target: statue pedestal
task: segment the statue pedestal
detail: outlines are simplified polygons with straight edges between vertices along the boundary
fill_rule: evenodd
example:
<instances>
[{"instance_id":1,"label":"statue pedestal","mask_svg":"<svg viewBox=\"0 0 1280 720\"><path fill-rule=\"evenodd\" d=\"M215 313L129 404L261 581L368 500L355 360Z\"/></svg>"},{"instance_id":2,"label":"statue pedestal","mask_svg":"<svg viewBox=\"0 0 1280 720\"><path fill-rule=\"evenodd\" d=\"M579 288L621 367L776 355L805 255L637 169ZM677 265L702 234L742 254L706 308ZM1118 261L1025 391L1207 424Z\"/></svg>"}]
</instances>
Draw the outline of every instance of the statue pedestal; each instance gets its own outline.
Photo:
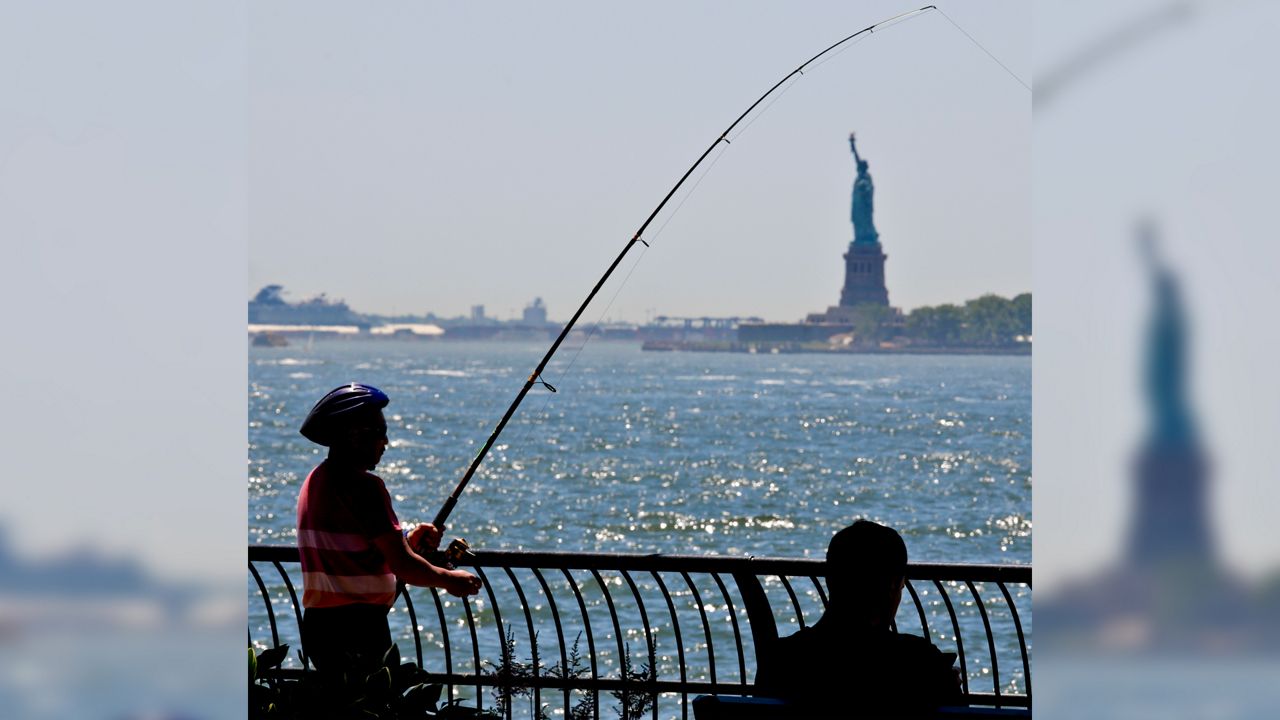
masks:
<instances>
[{"instance_id":1,"label":"statue pedestal","mask_svg":"<svg viewBox=\"0 0 1280 720\"><path fill-rule=\"evenodd\" d=\"M1152 568L1171 562L1210 565L1214 564L1214 552L1208 524L1205 496L1208 469L1206 460L1195 445L1189 442L1182 444L1156 444L1143 449L1135 464L1136 496L1134 500L1134 519L1129 542L1129 561L1132 568Z\"/></svg>"},{"instance_id":2,"label":"statue pedestal","mask_svg":"<svg viewBox=\"0 0 1280 720\"><path fill-rule=\"evenodd\" d=\"M842 290L839 305L847 307L863 304L889 305L887 289L885 282L884 268L887 257L878 241L873 243L855 241L850 244L848 250L844 255L846 270L844 286Z\"/></svg>"}]
</instances>

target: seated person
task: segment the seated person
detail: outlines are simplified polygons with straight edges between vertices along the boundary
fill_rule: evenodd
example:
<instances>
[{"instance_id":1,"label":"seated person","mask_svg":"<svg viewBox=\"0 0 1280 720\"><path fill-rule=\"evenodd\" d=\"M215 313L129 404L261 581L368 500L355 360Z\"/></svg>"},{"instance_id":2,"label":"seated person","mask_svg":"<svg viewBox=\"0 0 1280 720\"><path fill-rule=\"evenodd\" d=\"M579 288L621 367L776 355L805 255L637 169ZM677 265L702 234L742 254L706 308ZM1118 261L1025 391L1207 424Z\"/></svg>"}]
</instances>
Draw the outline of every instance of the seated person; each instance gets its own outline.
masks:
<instances>
[{"instance_id":1,"label":"seated person","mask_svg":"<svg viewBox=\"0 0 1280 720\"><path fill-rule=\"evenodd\" d=\"M913 635L896 633L891 626L902 598L907 560L906 544L895 530L866 520L860 520L834 535L827 552L828 607L818 623L777 641L762 654L756 682L757 694L788 699L802 708L806 717L912 717L927 713L941 705L963 702L958 677L952 667L955 655L943 653L926 639Z\"/></svg>"}]
</instances>

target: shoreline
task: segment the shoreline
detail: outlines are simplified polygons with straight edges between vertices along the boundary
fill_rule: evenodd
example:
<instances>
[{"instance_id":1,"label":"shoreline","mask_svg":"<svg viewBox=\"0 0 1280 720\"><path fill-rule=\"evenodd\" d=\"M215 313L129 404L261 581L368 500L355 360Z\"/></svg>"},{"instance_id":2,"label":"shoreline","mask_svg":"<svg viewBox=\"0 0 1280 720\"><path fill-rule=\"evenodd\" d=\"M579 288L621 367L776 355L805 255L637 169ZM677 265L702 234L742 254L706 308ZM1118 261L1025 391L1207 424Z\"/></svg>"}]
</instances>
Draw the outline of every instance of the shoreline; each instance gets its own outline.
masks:
<instances>
[{"instance_id":1,"label":"shoreline","mask_svg":"<svg viewBox=\"0 0 1280 720\"><path fill-rule=\"evenodd\" d=\"M845 355L958 355L981 356L1032 356L1031 346L991 347L956 346L935 347L927 346L879 348L871 347L854 348L813 345L762 345L738 343L646 341L642 346L642 350L650 352L687 352L765 354L822 354Z\"/></svg>"}]
</instances>

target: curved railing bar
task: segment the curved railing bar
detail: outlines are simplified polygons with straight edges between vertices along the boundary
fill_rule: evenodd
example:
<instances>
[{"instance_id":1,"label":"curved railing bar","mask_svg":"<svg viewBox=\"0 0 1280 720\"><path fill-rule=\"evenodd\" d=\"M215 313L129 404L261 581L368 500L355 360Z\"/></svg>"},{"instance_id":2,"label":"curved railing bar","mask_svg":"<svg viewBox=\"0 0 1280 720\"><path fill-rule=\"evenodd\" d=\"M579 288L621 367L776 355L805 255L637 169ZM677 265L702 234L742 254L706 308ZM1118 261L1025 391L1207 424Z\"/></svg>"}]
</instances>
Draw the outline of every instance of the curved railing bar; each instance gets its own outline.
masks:
<instances>
[{"instance_id":1,"label":"curved railing bar","mask_svg":"<svg viewBox=\"0 0 1280 720\"><path fill-rule=\"evenodd\" d=\"M516 590L517 596L523 609L526 621L531 652L532 673L535 682L533 688L534 708L541 708L540 688L536 683L539 676L539 664L537 635L534 628L531 610L521 584L510 567L503 567L506 573Z\"/></svg>"},{"instance_id":2,"label":"curved railing bar","mask_svg":"<svg viewBox=\"0 0 1280 720\"><path fill-rule=\"evenodd\" d=\"M1030 662L1025 638L1016 605L1008 590L1003 582L998 583L1010 609L1019 642L1024 672L1025 693L1029 701L1031 697L1031 683Z\"/></svg>"},{"instance_id":3,"label":"curved railing bar","mask_svg":"<svg viewBox=\"0 0 1280 720\"><path fill-rule=\"evenodd\" d=\"M828 597L817 576L811 576L808 577L811 580L815 587L823 605L824 611L829 605Z\"/></svg>"},{"instance_id":4,"label":"curved railing bar","mask_svg":"<svg viewBox=\"0 0 1280 720\"><path fill-rule=\"evenodd\" d=\"M921 601L911 582L907 581L906 587L916 608L921 625L921 629L923 637L932 642L932 633Z\"/></svg>"},{"instance_id":5,"label":"curved railing bar","mask_svg":"<svg viewBox=\"0 0 1280 720\"><path fill-rule=\"evenodd\" d=\"M999 679L999 671L997 654L992 627L983 601L972 581L965 580L965 583L974 599L979 611L984 627L987 638L991 661L991 666L993 678L993 686L997 707L1001 707L1001 693Z\"/></svg>"},{"instance_id":6,"label":"curved railing bar","mask_svg":"<svg viewBox=\"0 0 1280 720\"><path fill-rule=\"evenodd\" d=\"M430 590L436 609L442 633L446 672L452 676L454 669L452 660L451 643L448 628L448 624L444 614L443 606L437 588L431 588ZM452 702L454 698L454 683L447 683L447 700ZM425 667L420 663L419 667Z\"/></svg>"},{"instance_id":7,"label":"curved railing bar","mask_svg":"<svg viewBox=\"0 0 1280 720\"><path fill-rule=\"evenodd\" d=\"M798 624L801 629L805 629L807 626L804 616L803 610L798 600L798 598L786 576L779 576L780 579L789 597L795 611Z\"/></svg>"},{"instance_id":8,"label":"curved railing bar","mask_svg":"<svg viewBox=\"0 0 1280 720\"><path fill-rule=\"evenodd\" d=\"M963 691L967 694L970 690L969 685L966 658L961 631L956 613L948 593L942 586L941 581L935 580L934 584L941 594L950 617L957 646L959 660L961 668L961 676Z\"/></svg>"},{"instance_id":9,"label":"curved railing bar","mask_svg":"<svg viewBox=\"0 0 1280 720\"><path fill-rule=\"evenodd\" d=\"M710 681L713 687L718 684L716 669L714 646L709 620L707 616L704 603L698 590L687 572L680 572L683 578L690 589L701 617L707 648Z\"/></svg>"},{"instance_id":10,"label":"curved railing bar","mask_svg":"<svg viewBox=\"0 0 1280 720\"><path fill-rule=\"evenodd\" d=\"M739 682L744 685L748 683L743 645L743 638L741 633L736 611L725 584L718 573L711 573L712 576L724 597L733 627L740 671Z\"/></svg>"},{"instance_id":11,"label":"curved railing bar","mask_svg":"<svg viewBox=\"0 0 1280 720\"><path fill-rule=\"evenodd\" d=\"M404 599L407 612L408 612L414 640L418 666L422 667L424 661L424 657L421 642L421 634L417 629L417 622L415 609L411 598L408 592L408 585L401 587L400 594Z\"/></svg>"},{"instance_id":12,"label":"curved railing bar","mask_svg":"<svg viewBox=\"0 0 1280 720\"><path fill-rule=\"evenodd\" d=\"M270 601L270 596L262 579L252 561L249 561L249 568L259 588L262 599L267 610L273 641L273 647L277 647L280 645L278 629L274 609Z\"/></svg>"},{"instance_id":13,"label":"curved railing bar","mask_svg":"<svg viewBox=\"0 0 1280 720\"><path fill-rule=\"evenodd\" d=\"M656 661L656 650L651 627L643 600L633 579L626 570L620 571L628 585L637 603L646 640L646 654L649 659L650 667L656 680L658 667ZM652 706L653 719L657 720L657 704L656 699Z\"/></svg>"},{"instance_id":14,"label":"curved railing bar","mask_svg":"<svg viewBox=\"0 0 1280 720\"><path fill-rule=\"evenodd\" d=\"M554 621L559 646L562 670L567 674L569 664L568 659L566 643L559 612L551 590L539 568L531 568L532 572L539 583L546 598ZM571 691L567 686L564 690L564 701L566 710L571 706Z\"/></svg>"},{"instance_id":15,"label":"curved railing bar","mask_svg":"<svg viewBox=\"0 0 1280 720\"><path fill-rule=\"evenodd\" d=\"M573 591L580 609L587 637L593 684L600 682L596 649L594 641L592 628L586 604L576 581L567 568L561 568L569 585ZM594 717L599 718L600 714L598 692L592 692Z\"/></svg>"},{"instance_id":16,"label":"curved railing bar","mask_svg":"<svg viewBox=\"0 0 1280 720\"><path fill-rule=\"evenodd\" d=\"M641 623L644 629L646 642L648 649L646 653L649 657L653 668L656 670L656 658L653 651L654 645L653 635L645 605L640 592L629 572L624 570L619 572L626 582L636 602L641 619Z\"/></svg>"},{"instance_id":17,"label":"curved railing bar","mask_svg":"<svg viewBox=\"0 0 1280 720\"><path fill-rule=\"evenodd\" d=\"M622 673L624 658L629 659L623 638L623 634L611 593L598 570L593 569L590 571L603 593L615 631L615 636L618 648L618 667L620 678ZM621 695L622 702L625 707L629 698L629 689L623 688Z\"/></svg>"},{"instance_id":18,"label":"curved railing bar","mask_svg":"<svg viewBox=\"0 0 1280 720\"><path fill-rule=\"evenodd\" d=\"M683 642L679 619L674 603L669 591L661 577L655 570L650 572L662 593L670 614L677 650L681 684L687 683L687 672ZM682 707L682 720L688 720L688 693L681 693Z\"/></svg>"},{"instance_id":19,"label":"curved railing bar","mask_svg":"<svg viewBox=\"0 0 1280 720\"><path fill-rule=\"evenodd\" d=\"M289 593L300 635L303 624L303 618L301 605L298 601L294 586L288 574L284 569L280 561L272 561L273 565L282 579ZM309 669L309 658L299 649L299 655L302 660L304 670Z\"/></svg>"},{"instance_id":20,"label":"curved railing bar","mask_svg":"<svg viewBox=\"0 0 1280 720\"><path fill-rule=\"evenodd\" d=\"M479 651L479 644L474 615L469 597L463 597L462 601L471 640L473 657L473 671L475 675L475 680L477 711L483 711L483 686L482 681L483 671Z\"/></svg>"},{"instance_id":21,"label":"curved railing bar","mask_svg":"<svg viewBox=\"0 0 1280 720\"><path fill-rule=\"evenodd\" d=\"M482 568L477 567L476 571L482 582L492 606L496 626L499 636L499 644L504 665L510 671L513 659L507 646L505 628L492 584ZM504 704L506 708L506 720L511 720L513 715L512 698L508 691ZM477 674L483 674L478 668Z\"/></svg>"}]
</instances>

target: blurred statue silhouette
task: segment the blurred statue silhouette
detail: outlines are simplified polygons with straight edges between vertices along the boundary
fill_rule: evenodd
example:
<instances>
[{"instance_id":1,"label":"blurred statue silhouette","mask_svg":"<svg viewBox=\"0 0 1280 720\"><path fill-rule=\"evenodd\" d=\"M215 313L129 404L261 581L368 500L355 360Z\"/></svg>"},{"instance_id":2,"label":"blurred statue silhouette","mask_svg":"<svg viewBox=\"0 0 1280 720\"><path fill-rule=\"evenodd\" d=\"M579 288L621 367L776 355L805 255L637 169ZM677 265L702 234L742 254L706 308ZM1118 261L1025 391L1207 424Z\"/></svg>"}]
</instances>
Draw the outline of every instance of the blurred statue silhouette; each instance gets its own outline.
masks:
<instances>
[{"instance_id":1,"label":"blurred statue silhouette","mask_svg":"<svg viewBox=\"0 0 1280 720\"><path fill-rule=\"evenodd\" d=\"M1177 280L1158 257L1153 226L1147 221L1139 228L1139 244L1149 269L1154 302L1148 333L1143 383L1150 427L1136 464L1135 514L1128 549L1128 562L1133 569L1152 570L1171 564L1209 568L1215 564L1207 518L1206 495L1207 467L1192 418L1187 395L1187 323Z\"/></svg>"},{"instance_id":2,"label":"blurred statue silhouette","mask_svg":"<svg viewBox=\"0 0 1280 720\"><path fill-rule=\"evenodd\" d=\"M1208 519L1209 464L1202 449L1188 396L1188 324L1177 279L1158 255L1153 225L1147 221L1139 227L1138 240L1149 273L1153 302L1146 338L1141 385L1149 424L1133 465L1134 487L1132 519L1122 564L1092 579L1073 584L1055 596L1036 602L1037 630L1052 642L1067 641L1085 646L1140 651L1240 647L1261 641L1252 629L1262 625L1243 585L1218 563Z\"/></svg>"}]
</instances>

